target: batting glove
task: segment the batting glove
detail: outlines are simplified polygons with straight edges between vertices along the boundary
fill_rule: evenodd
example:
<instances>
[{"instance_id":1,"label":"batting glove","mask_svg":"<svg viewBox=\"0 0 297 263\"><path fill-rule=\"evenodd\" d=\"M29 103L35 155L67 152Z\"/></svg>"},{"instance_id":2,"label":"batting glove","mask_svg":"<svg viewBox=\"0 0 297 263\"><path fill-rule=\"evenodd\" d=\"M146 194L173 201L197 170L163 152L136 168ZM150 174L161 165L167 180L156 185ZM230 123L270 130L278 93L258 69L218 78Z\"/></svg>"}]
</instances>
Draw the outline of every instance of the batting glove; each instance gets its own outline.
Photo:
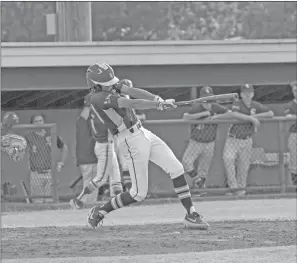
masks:
<instances>
[{"instance_id":1,"label":"batting glove","mask_svg":"<svg viewBox=\"0 0 297 263\"><path fill-rule=\"evenodd\" d=\"M154 101L157 102L164 102L164 101L161 97L157 95L157 96L154 97Z\"/></svg>"},{"instance_id":2,"label":"batting glove","mask_svg":"<svg viewBox=\"0 0 297 263\"><path fill-rule=\"evenodd\" d=\"M164 101L159 103L158 108L158 110L162 110L161 111L165 110L169 110L177 107L176 103L175 105L175 100L173 99L168 99Z\"/></svg>"}]
</instances>

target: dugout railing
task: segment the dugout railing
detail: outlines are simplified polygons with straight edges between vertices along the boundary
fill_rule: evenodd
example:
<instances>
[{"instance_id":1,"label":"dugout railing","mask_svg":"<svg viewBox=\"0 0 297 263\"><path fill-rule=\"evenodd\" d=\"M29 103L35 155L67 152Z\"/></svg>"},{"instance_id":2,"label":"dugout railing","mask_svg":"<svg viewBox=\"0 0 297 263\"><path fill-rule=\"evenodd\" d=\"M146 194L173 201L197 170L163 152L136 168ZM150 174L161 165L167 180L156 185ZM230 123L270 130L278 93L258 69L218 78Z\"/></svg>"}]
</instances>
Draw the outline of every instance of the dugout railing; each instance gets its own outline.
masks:
<instances>
[{"instance_id":1,"label":"dugout railing","mask_svg":"<svg viewBox=\"0 0 297 263\"><path fill-rule=\"evenodd\" d=\"M292 181L289 166L290 158L296 158L296 154L291 155L288 148L289 130L290 126L297 121L295 117L275 117L270 119L260 119L261 125L259 131L252 136L253 142L252 156L251 157L246 189L248 194L281 193L296 192L296 187ZM207 181L210 180L204 188L192 188L193 194L206 195L222 195L230 191L227 181L227 177L223 157L223 152L230 127L234 124L243 123L236 120L202 120L196 121L174 120L152 120L144 122L144 126L153 131L156 130L158 135L162 137L173 149L178 158L182 160L184 153L189 141L191 130L191 124L199 125L218 124L215 144L211 167L207 176ZM156 191L152 190L152 195L166 195L167 191L159 187ZM187 134L182 134L186 130L180 126L187 126ZM174 131L175 136L171 137L169 131ZM189 177L190 185L192 178ZM241 190L238 188L231 191ZM182 144L184 149L180 150ZM182 139L182 143L177 142ZM199 158L197 163L199 166ZM154 187L152 182L152 188Z\"/></svg>"},{"instance_id":2,"label":"dugout railing","mask_svg":"<svg viewBox=\"0 0 297 263\"><path fill-rule=\"evenodd\" d=\"M14 163L6 154L2 153L1 158L1 174L2 200L7 201L21 201L26 200L27 203L31 203L37 200L48 202L59 203L59 197L57 173L57 158L58 154L57 147L57 126L54 122L53 124L43 124L39 125L31 124L22 124L13 126L10 132L20 135L27 139L29 135L42 130L46 132L45 139L47 144L35 145L39 141L28 143L25 157L18 163ZM45 173L42 171L37 171L33 170L34 177L31 176L32 172L32 168L30 168L30 154L34 155L36 166L46 165L46 175L51 178L46 182L43 177ZM3 189L3 186L6 181L11 185L16 186L19 192L12 194L7 189ZM31 187L37 189L33 195ZM47 183L48 189L43 192ZM35 149L39 149L39 152L34 153ZM50 145L47 149L46 145Z\"/></svg>"}]
</instances>

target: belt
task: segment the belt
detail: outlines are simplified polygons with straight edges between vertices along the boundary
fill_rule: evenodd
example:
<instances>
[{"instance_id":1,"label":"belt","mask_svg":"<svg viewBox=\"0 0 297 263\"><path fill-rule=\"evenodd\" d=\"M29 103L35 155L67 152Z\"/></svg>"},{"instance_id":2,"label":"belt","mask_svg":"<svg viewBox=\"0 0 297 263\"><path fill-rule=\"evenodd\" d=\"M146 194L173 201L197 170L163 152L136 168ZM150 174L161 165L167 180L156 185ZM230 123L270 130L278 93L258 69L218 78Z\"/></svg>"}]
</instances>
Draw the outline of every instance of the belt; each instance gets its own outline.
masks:
<instances>
[{"instance_id":1,"label":"belt","mask_svg":"<svg viewBox=\"0 0 297 263\"><path fill-rule=\"evenodd\" d=\"M230 139L231 138L243 140L249 139L252 137L250 135L241 137L242 136L240 136L233 134L229 134Z\"/></svg>"}]
</instances>

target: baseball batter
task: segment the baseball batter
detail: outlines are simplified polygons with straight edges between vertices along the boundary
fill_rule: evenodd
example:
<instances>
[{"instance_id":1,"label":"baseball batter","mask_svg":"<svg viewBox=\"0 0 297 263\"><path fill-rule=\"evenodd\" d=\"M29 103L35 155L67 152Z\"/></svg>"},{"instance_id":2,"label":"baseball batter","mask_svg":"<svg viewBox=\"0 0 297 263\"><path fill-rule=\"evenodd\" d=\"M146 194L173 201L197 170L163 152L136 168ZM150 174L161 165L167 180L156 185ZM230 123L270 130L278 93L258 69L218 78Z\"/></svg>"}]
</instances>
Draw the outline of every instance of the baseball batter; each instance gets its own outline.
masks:
<instances>
[{"instance_id":1,"label":"baseball batter","mask_svg":"<svg viewBox=\"0 0 297 263\"><path fill-rule=\"evenodd\" d=\"M115 77L113 69L106 63L91 65L88 69L86 75L88 84L95 90L95 94L91 97L91 107L97 118L102 120L106 126L113 135L120 152L124 157L130 172L132 183L130 191L119 194L102 206L96 206L91 209L88 219L89 224L94 230L108 213L115 210L143 200L146 198L148 191L148 162L151 161L162 168L171 177L175 191L180 199L186 211L184 223L186 226L193 227L200 229L205 229L209 226L196 211L193 205L190 190L185 178L183 166L177 159L169 147L158 137L143 127L136 116L133 109L152 109L165 110L177 107L172 100L164 100L146 91L135 88L131 88L125 84L119 83L119 79ZM121 94L125 94L137 99L129 99Z\"/></svg>"},{"instance_id":2,"label":"baseball batter","mask_svg":"<svg viewBox=\"0 0 297 263\"><path fill-rule=\"evenodd\" d=\"M290 134L288 142L288 146L290 154L290 158L289 169L291 173L291 177L293 185L297 185L297 124L295 121L291 126L289 130ZM297 81L291 83L292 92L294 97L293 101L290 104L288 108L285 112L286 116L291 117L297 117Z\"/></svg>"},{"instance_id":3,"label":"baseball batter","mask_svg":"<svg viewBox=\"0 0 297 263\"><path fill-rule=\"evenodd\" d=\"M185 170L193 180L194 186L198 188L204 187L209 170L212 160L214 149L217 130L217 124L192 124L191 127L191 136L187 147L184 153L182 160L183 165ZM194 104L188 113L184 113L184 120L196 120L209 118L210 119L215 115L219 116L224 118L226 113L230 111L226 108L216 103L204 103L200 104ZM200 97L205 97L214 95L212 88L208 86L204 86L200 91ZM198 159L199 161L197 172L194 168L194 162Z\"/></svg>"},{"instance_id":4,"label":"baseball batter","mask_svg":"<svg viewBox=\"0 0 297 263\"><path fill-rule=\"evenodd\" d=\"M239 190L235 192L236 195L245 195L246 191L245 190L252 151L253 141L252 136L256 129L259 125L255 119L260 118L272 118L274 115L272 111L260 103L253 100L254 94L254 90L253 86L249 84L245 84L240 89L241 99L235 102L232 107L232 111L240 113L252 117L246 121L253 123L237 124L233 124L229 132L229 135L225 143L223 158L227 175L228 184L231 189L239 188ZM235 161L237 161L237 177L236 172ZM234 193L228 193L230 195Z\"/></svg>"}]
</instances>

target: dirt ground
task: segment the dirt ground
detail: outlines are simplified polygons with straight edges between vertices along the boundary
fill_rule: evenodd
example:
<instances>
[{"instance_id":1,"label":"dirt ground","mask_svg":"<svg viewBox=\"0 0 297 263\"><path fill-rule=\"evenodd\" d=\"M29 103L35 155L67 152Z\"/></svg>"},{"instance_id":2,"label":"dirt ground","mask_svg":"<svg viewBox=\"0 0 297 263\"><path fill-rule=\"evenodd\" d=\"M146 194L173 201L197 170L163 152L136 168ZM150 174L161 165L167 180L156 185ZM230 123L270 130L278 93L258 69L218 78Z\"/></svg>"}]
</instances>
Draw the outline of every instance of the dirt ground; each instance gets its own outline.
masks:
<instances>
[{"instance_id":1,"label":"dirt ground","mask_svg":"<svg viewBox=\"0 0 297 263\"><path fill-rule=\"evenodd\" d=\"M71 227L48 227L26 228L4 228L1 233L2 245L1 251L2 259L33 258L66 257L114 256L131 255L161 254L194 252L245 248L277 246L287 246L296 244L296 220L290 221L238 221L212 222L210 230L204 231L190 230L186 229L180 224L155 224L123 226L103 226L95 231L83 226Z\"/></svg>"}]
</instances>

